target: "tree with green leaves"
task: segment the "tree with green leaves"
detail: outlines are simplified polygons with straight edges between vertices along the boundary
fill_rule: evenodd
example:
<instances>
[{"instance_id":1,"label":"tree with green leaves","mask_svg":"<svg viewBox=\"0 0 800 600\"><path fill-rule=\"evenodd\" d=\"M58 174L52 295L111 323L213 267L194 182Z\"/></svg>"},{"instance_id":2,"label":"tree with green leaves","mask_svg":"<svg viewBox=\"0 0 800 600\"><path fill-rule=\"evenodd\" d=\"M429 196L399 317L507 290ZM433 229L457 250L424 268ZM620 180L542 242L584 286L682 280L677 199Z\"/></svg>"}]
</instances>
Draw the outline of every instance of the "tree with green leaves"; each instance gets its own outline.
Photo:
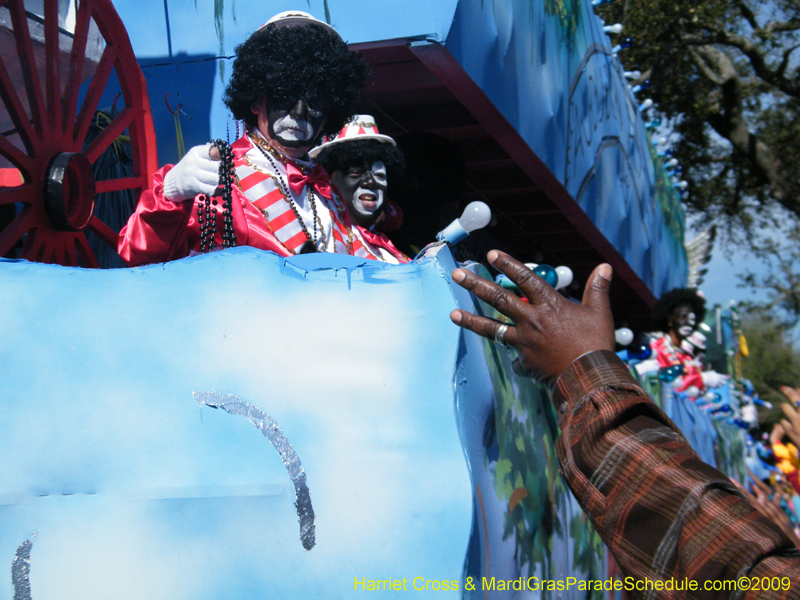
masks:
<instances>
[{"instance_id":1,"label":"tree with green leaves","mask_svg":"<svg viewBox=\"0 0 800 600\"><path fill-rule=\"evenodd\" d=\"M619 56L627 68L642 71L641 81L649 79L652 87L647 92L672 128L676 155L683 167L683 178L689 182L687 209L705 221L715 221L734 238L757 227L770 226L775 218L774 205L779 205L800 222L800 27L800 0L616 0L598 10L607 23L622 23L633 44Z\"/></svg>"},{"instance_id":2,"label":"tree with green leaves","mask_svg":"<svg viewBox=\"0 0 800 600\"><path fill-rule=\"evenodd\" d=\"M778 406L787 400L780 390L780 386L800 387L800 352L793 346L788 338L786 329L781 322L762 312L749 313L743 318L741 328L747 342L749 356L742 358L742 375L751 381L762 399L773 404L773 409L761 410L760 419L763 425L767 429L784 417Z\"/></svg>"}]
</instances>

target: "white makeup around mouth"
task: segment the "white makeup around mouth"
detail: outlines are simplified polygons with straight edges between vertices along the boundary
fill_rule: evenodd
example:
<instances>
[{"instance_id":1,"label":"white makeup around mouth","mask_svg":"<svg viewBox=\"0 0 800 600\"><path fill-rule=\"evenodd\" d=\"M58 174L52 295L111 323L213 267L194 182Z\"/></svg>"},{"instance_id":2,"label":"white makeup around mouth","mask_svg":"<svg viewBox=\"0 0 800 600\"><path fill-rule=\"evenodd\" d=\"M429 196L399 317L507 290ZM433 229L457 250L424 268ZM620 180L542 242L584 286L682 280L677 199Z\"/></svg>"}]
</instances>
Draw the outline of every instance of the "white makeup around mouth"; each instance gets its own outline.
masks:
<instances>
[{"instance_id":1,"label":"white makeup around mouth","mask_svg":"<svg viewBox=\"0 0 800 600\"><path fill-rule=\"evenodd\" d=\"M360 202L363 208L369 210L375 210L378 206L378 196L375 192L360 190L360 188L357 192L356 196Z\"/></svg>"},{"instance_id":2,"label":"white makeup around mouth","mask_svg":"<svg viewBox=\"0 0 800 600\"><path fill-rule=\"evenodd\" d=\"M313 127L309 122L302 120L297 120L289 115L287 115L275 121L273 128L275 136L283 138L287 140L300 141L309 141L313 136L314 132Z\"/></svg>"}]
</instances>

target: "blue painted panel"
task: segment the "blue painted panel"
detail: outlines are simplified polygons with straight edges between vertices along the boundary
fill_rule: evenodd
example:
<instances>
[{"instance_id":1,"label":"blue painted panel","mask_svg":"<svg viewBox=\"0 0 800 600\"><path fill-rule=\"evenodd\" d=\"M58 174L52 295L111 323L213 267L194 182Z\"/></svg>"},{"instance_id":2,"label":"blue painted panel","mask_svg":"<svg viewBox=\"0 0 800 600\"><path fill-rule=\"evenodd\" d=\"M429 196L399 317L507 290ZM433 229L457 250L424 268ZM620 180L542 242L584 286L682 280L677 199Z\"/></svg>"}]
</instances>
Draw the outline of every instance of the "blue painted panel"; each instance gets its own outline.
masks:
<instances>
[{"instance_id":1,"label":"blue painted panel","mask_svg":"<svg viewBox=\"0 0 800 600\"><path fill-rule=\"evenodd\" d=\"M458 330L447 318L454 301L435 262L389 270L344 256L288 260L249 248L238 249L145 268L93 271L8 261L0 262L0 403L4 414L0 430L0 598L12 598L11 567L18 546L36 530L31 559L32 598L165 598L340 597L353 593L355 577L375 579L430 578L460 581L472 520L471 488L453 411L452 376ZM316 544L310 552L301 545L294 487L278 452L248 419L196 404L192 394L198 391L236 394L274 419L303 463L316 519Z\"/></svg>"},{"instance_id":2,"label":"blue painted panel","mask_svg":"<svg viewBox=\"0 0 800 600\"><path fill-rule=\"evenodd\" d=\"M341 255L317 254L286 259L251 248L238 248L149 267L98 271L0 260L0 461L0 566L0 600L14 598L11 566L31 539L31 598L338 598L364 595L354 589L356 580L405 580L410 594L416 579L455 582L459 590L429 590L424 595L486 597L478 578L509 581L520 577L598 579L605 571L603 546L559 476L553 444L558 429L546 391L511 373L512 351L454 327L447 315L456 306L489 312L447 277L455 265L446 247L434 258L406 266L390 266ZM305 550L297 505L305 506L295 487L300 472L290 471L292 451L301 462L314 515L314 548ZM231 394L259 413L251 420L219 405ZM273 421L292 448L271 443ZM208 392L212 401L199 405L194 393ZM572 588L564 598L585 598L585 592ZM468 576L478 583L474 592L464 593ZM540 598L540 591L526 591L520 597ZM396 596L396 591L382 590L375 597Z\"/></svg>"}]
</instances>

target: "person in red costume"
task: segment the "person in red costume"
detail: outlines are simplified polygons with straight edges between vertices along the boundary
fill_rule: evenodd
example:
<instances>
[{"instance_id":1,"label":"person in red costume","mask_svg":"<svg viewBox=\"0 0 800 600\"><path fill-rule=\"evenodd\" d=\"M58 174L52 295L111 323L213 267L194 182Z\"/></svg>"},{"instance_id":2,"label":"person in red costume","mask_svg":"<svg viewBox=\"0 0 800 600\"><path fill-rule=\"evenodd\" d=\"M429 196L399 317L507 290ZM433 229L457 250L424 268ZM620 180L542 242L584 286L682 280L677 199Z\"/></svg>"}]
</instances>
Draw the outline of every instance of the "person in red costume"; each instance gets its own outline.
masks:
<instances>
[{"instance_id":1,"label":"person in red costume","mask_svg":"<svg viewBox=\"0 0 800 600\"><path fill-rule=\"evenodd\" d=\"M654 309L653 320L656 329L666 333L652 344L659 367L665 369L680 364L683 368L682 379L676 381L678 391L684 391L693 386L700 391L707 387L716 387L724 383L724 377L713 371L703 372L697 360L683 347L683 343L692 335L705 316L705 300L695 289L679 288L665 293L659 300Z\"/></svg>"},{"instance_id":2,"label":"person in red costume","mask_svg":"<svg viewBox=\"0 0 800 600\"><path fill-rule=\"evenodd\" d=\"M347 206L351 218L354 222L357 244L364 248L375 259L394 264L411 262L409 258L395 247L386 235L376 228L376 223L388 206L387 193L389 176L395 177L402 171L404 163L403 155L391 137L380 134L374 119L369 115L354 115L338 134L310 151L310 156L327 170L336 190Z\"/></svg>"},{"instance_id":3,"label":"person in red costume","mask_svg":"<svg viewBox=\"0 0 800 600\"><path fill-rule=\"evenodd\" d=\"M300 11L277 14L236 49L236 58L224 99L235 119L245 121L246 134L231 145L236 180L232 186L232 222L235 244L252 246L284 256L319 251L368 256L356 244L357 237L344 204L334 195L326 171L311 161L307 154L323 134L330 135L340 130L351 114L366 77L366 63L358 53L350 52L338 33L330 26ZM220 156L216 147L209 144L192 148L176 166L168 165L153 175L153 187L142 194L136 210L120 233L119 254L130 266L180 259L200 250L204 195L218 194ZM213 199L217 231L211 249L223 246L223 202Z\"/></svg>"}]
</instances>

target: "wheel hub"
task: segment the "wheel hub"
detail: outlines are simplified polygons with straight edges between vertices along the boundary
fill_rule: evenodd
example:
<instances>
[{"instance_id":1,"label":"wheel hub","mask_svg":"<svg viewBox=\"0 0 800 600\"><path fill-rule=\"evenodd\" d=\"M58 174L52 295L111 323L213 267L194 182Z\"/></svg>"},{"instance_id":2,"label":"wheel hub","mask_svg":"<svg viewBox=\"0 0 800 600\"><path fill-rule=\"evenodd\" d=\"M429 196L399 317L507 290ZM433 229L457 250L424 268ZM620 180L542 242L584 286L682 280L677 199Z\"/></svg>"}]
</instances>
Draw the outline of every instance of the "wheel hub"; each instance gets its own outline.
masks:
<instances>
[{"instance_id":1,"label":"wheel hub","mask_svg":"<svg viewBox=\"0 0 800 600\"><path fill-rule=\"evenodd\" d=\"M91 164L86 156L80 153L63 152L54 156L48 167L44 189L44 207L52 226L58 231L81 231L88 225L93 213L95 201L95 182Z\"/></svg>"}]
</instances>

